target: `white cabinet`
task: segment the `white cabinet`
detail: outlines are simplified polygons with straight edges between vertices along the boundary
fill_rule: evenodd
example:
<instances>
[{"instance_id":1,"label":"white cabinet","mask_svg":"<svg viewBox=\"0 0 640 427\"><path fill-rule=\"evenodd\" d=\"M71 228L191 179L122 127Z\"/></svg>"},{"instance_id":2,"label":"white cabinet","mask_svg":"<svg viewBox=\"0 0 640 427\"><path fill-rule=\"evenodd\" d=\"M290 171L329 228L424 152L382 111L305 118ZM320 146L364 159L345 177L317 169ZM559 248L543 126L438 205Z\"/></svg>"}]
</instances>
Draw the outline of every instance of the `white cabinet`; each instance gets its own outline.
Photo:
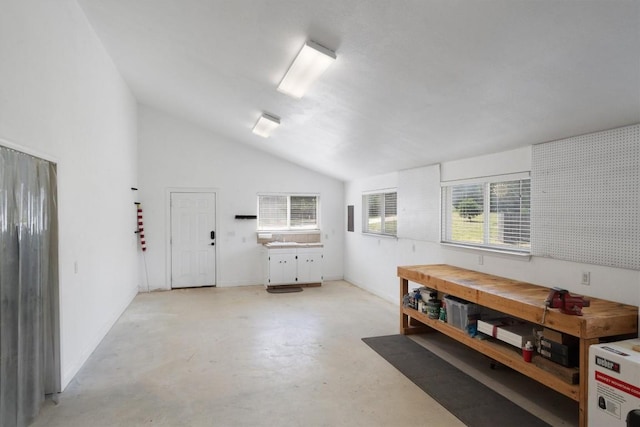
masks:
<instances>
[{"instance_id":1,"label":"white cabinet","mask_svg":"<svg viewBox=\"0 0 640 427\"><path fill-rule=\"evenodd\" d=\"M322 262L323 256L321 247L306 247L302 248L290 247L285 248L265 248L264 254L263 273L265 287L266 286L313 283L317 283L322 282Z\"/></svg>"},{"instance_id":2,"label":"white cabinet","mask_svg":"<svg viewBox=\"0 0 640 427\"><path fill-rule=\"evenodd\" d=\"M299 283L313 283L322 282L322 259L323 261L322 249L318 248L305 248L297 250L297 278Z\"/></svg>"},{"instance_id":3,"label":"white cabinet","mask_svg":"<svg viewBox=\"0 0 640 427\"><path fill-rule=\"evenodd\" d=\"M268 279L270 285L280 284L295 283L297 276L297 267L296 252L294 249L293 251L285 249L276 249L272 250L268 250Z\"/></svg>"}]
</instances>

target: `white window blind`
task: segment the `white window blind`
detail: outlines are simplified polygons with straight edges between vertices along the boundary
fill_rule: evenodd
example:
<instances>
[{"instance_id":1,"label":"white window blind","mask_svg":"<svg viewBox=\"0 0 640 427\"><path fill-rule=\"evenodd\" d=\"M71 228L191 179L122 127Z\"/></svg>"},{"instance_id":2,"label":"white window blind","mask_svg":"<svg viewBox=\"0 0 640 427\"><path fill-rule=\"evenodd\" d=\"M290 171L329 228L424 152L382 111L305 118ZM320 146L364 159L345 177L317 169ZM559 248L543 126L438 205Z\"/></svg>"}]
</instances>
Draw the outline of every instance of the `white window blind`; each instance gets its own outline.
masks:
<instances>
[{"instance_id":1,"label":"white window blind","mask_svg":"<svg viewBox=\"0 0 640 427\"><path fill-rule=\"evenodd\" d=\"M302 230L319 229L318 216L318 203L319 197L316 195L258 195L258 230Z\"/></svg>"},{"instance_id":2,"label":"white window blind","mask_svg":"<svg viewBox=\"0 0 640 427\"><path fill-rule=\"evenodd\" d=\"M530 205L531 195L529 178L515 179L508 179L497 177L490 177L480 181L444 184L442 188L442 242L520 252L529 252L530 244Z\"/></svg>"},{"instance_id":3,"label":"white window blind","mask_svg":"<svg viewBox=\"0 0 640 427\"><path fill-rule=\"evenodd\" d=\"M290 219L291 217L290 225L294 228L316 228L317 224L317 196L290 196Z\"/></svg>"},{"instance_id":4,"label":"white window blind","mask_svg":"<svg viewBox=\"0 0 640 427\"><path fill-rule=\"evenodd\" d=\"M530 249L530 202L531 198L530 179L523 180L489 183L489 210L491 219L489 223L489 245L504 246L526 249Z\"/></svg>"},{"instance_id":5,"label":"white window blind","mask_svg":"<svg viewBox=\"0 0 640 427\"><path fill-rule=\"evenodd\" d=\"M363 195L363 233L369 233L397 236L397 192L393 191L388 192L372 193Z\"/></svg>"},{"instance_id":6,"label":"white window blind","mask_svg":"<svg viewBox=\"0 0 640 427\"><path fill-rule=\"evenodd\" d=\"M287 226L287 205L288 203L287 196L275 195L263 195L258 197L258 229L263 230L270 230L285 229Z\"/></svg>"}]
</instances>

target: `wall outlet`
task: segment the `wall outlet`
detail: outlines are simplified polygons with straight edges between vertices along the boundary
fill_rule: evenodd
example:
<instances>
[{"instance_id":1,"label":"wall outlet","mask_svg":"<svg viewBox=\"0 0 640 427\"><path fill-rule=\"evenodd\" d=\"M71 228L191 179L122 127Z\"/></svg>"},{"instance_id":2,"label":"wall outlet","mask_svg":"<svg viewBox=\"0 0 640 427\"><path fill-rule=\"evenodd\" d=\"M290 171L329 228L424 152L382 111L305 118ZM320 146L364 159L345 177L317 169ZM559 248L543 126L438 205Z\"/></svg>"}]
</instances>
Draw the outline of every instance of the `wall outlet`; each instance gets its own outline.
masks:
<instances>
[{"instance_id":1,"label":"wall outlet","mask_svg":"<svg viewBox=\"0 0 640 427\"><path fill-rule=\"evenodd\" d=\"M584 272L583 270L582 275L581 284L586 286L590 285L590 272Z\"/></svg>"},{"instance_id":2,"label":"wall outlet","mask_svg":"<svg viewBox=\"0 0 640 427\"><path fill-rule=\"evenodd\" d=\"M483 265L484 262L483 255L478 255L478 265Z\"/></svg>"}]
</instances>

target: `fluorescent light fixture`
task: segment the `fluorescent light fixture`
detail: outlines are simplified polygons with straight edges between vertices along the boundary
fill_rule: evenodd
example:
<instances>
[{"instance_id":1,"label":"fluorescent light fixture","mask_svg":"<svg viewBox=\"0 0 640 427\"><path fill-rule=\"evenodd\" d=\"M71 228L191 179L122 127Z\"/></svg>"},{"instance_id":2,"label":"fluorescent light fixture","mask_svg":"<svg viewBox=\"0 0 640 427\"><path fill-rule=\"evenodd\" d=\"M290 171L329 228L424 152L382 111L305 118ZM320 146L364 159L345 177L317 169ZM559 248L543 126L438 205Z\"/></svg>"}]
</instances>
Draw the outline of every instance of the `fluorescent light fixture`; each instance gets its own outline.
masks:
<instances>
[{"instance_id":1,"label":"fluorescent light fixture","mask_svg":"<svg viewBox=\"0 0 640 427\"><path fill-rule=\"evenodd\" d=\"M272 116L268 114L262 114L258 120L253 128L253 133L254 133L265 138L268 138L273 130L275 130L280 124L280 119L276 117Z\"/></svg>"},{"instance_id":2,"label":"fluorescent light fixture","mask_svg":"<svg viewBox=\"0 0 640 427\"><path fill-rule=\"evenodd\" d=\"M307 41L300 51L280 83L278 87L279 91L297 99L302 98L308 89L312 84L335 60L336 56L334 52L318 44L311 41Z\"/></svg>"}]
</instances>

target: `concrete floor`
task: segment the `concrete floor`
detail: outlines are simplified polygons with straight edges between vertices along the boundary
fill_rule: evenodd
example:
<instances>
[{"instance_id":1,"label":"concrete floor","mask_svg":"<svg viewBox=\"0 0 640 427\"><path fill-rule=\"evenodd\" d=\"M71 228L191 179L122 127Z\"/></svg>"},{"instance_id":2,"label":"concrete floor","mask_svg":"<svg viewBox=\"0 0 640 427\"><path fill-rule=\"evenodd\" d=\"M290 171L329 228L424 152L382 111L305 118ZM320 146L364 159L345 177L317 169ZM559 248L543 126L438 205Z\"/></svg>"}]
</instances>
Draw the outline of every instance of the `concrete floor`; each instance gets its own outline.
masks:
<instances>
[{"instance_id":1,"label":"concrete floor","mask_svg":"<svg viewBox=\"0 0 640 427\"><path fill-rule=\"evenodd\" d=\"M360 338L398 333L398 311L396 306L343 281L325 282L322 287L304 289L302 293L270 294L261 286L226 288L205 288L139 294L59 398L59 404L48 401L33 426L259 426L459 426L464 425L362 342ZM416 337L416 340L489 383L499 380L499 391L526 406L552 425L576 425L577 405L543 387L534 388L529 380L505 368L490 372L486 358L438 334Z\"/></svg>"}]
</instances>

